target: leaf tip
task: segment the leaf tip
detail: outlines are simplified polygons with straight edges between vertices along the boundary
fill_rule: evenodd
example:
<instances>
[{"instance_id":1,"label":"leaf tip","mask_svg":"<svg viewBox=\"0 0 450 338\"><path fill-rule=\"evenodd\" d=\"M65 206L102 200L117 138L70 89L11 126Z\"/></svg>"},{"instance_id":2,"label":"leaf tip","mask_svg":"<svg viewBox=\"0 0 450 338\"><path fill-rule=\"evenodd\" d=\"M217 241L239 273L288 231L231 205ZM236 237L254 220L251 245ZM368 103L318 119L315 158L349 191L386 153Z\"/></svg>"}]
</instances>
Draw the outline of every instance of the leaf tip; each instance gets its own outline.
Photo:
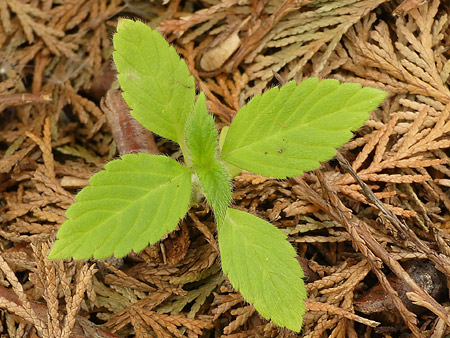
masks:
<instances>
[{"instance_id":1,"label":"leaf tip","mask_svg":"<svg viewBox=\"0 0 450 338\"><path fill-rule=\"evenodd\" d=\"M142 25L142 22L126 18L119 18L118 22L117 23L116 29L118 32L129 28L131 24L132 25L133 25L137 23L141 23Z\"/></svg>"}]
</instances>

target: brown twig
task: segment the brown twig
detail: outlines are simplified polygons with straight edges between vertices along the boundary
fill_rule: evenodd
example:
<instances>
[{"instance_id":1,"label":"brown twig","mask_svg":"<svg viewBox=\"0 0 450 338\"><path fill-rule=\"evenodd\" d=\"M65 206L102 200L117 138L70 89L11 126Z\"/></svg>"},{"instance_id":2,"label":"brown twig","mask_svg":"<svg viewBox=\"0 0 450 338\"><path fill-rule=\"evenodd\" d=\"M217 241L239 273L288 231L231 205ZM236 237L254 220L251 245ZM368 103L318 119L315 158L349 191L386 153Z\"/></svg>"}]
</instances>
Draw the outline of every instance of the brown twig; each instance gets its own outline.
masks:
<instances>
[{"instance_id":1,"label":"brown twig","mask_svg":"<svg viewBox=\"0 0 450 338\"><path fill-rule=\"evenodd\" d=\"M14 107L21 106L27 104L39 104L46 103L52 101L51 94L47 93L24 93L20 94L10 94L0 95L0 111L1 111L9 107Z\"/></svg>"},{"instance_id":2,"label":"brown twig","mask_svg":"<svg viewBox=\"0 0 450 338\"><path fill-rule=\"evenodd\" d=\"M362 192L368 201L370 203L376 206L381 212L381 216L391 223L403 236L413 242L418 250L426 254L428 258L438 266L440 270L444 272L448 275L450 275L450 262L449 258L432 250L421 240L417 236L405 223L400 221L395 214L384 205L375 195L365 182L360 179L346 159L342 155L338 153L336 157L343 169L349 173L362 188Z\"/></svg>"},{"instance_id":3,"label":"brown twig","mask_svg":"<svg viewBox=\"0 0 450 338\"><path fill-rule=\"evenodd\" d=\"M401 279L416 293L429 303L433 305L435 313L449 324L448 317L444 308L439 304L421 288L417 284L405 271L397 261L391 258L389 254L370 234L365 223L353 215L349 209L345 207L336 194L327 185L320 172L318 172L318 177L326 193L327 201L314 191L300 178L293 178L299 185L292 188L300 190L299 192L325 212L336 221L343 225L352 236L354 244L358 249L368 260L372 266L374 272L385 287L387 293L392 299L406 323L416 337L423 337L422 331L418 330L416 317L412 312L408 310L398 296L396 292L389 283L386 276L379 270L380 266L380 259Z\"/></svg>"},{"instance_id":4,"label":"brown twig","mask_svg":"<svg viewBox=\"0 0 450 338\"><path fill-rule=\"evenodd\" d=\"M158 154L159 152L158 148L154 140L153 134L132 117L130 113L130 109L122 97L120 90L114 89L110 89L107 93L105 99L101 101L101 108L105 113L120 154L136 153L141 152L152 154Z\"/></svg>"},{"instance_id":5,"label":"brown twig","mask_svg":"<svg viewBox=\"0 0 450 338\"><path fill-rule=\"evenodd\" d=\"M370 234L365 223L358 219L350 213L351 219L361 226L357 228L363 236L365 243L369 249L378 254L378 255L389 268L415 292L429 303L433 305L435 314L445 320L448 325L450 325L450 319L444 308L438 303L425 291L416 283L397 261L391 258L388 253ZM416 234L403 223L399 221L397 217L379 201L368 186L363 182L359 178L353 170L354 179L361 184L365 193L370 197L370 201L377 205L389 221L398 228L399 231L403 231L410 238L415 242L419 241L422 247L426 245L418 238ZM347 209L335 194L329 192L328 195L338 210L343 210ZM345 165L344 169L352 170L350 165L343 156L338 153L336 157L340 163ZM427 255L432 250L427 247L424 251ZM436 255L430 255L429 259L436 258ZM326 181L322 179L321 183L326 185ZM441 266L443 262L435 263ZM447 267L444 271L448 269Z\"/></svg>"}]
</instances>

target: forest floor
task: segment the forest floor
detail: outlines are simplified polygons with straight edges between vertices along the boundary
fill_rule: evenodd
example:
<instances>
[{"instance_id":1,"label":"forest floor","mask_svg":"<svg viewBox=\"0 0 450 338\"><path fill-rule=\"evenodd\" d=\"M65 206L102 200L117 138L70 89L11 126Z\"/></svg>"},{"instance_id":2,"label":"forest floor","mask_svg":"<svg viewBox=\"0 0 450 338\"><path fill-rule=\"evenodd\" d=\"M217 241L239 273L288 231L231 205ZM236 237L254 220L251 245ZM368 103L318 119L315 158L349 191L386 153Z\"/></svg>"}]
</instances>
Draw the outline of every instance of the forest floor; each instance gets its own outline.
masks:
<instances>
[{"instance_id":1,"label":"forest floor","mask_svg":"<svg viewBox=\"0 0 450 338\"><path fill-rule=\"evenodd\" d=\"M447 286L450 276L450 89L450 2L443 0L335 0L224 0L149 1L137 0L1 0L0 5L0 337L234 337L445 337L450 334L450 304ZM111 62L112 38L119 17L136 18L161 31L186 61L199 89L204 91L218 128L228 125L240 107L252 97L292 79L298 81L313 76L359 83L388 91L388 97L348 144L339 149L338 156L317 170L295 178L276 180L244 172L233 181L234 205L271 222L284 231L296 249L305 272L308 297L303 329L300 335L266 321L234 290L221 271L214 219L206 204L192 207L175 232L157 244L121 259L78 261L50 261L46 258L75 195L104 164L116 157L123 142L136 142L139 150L177 156L176 145L157 136L125 133L113 138L112 130L121 126L108 123L107 114L127 114L127 110L114 88L115 72Z\"/></svg>"}]
</instances>

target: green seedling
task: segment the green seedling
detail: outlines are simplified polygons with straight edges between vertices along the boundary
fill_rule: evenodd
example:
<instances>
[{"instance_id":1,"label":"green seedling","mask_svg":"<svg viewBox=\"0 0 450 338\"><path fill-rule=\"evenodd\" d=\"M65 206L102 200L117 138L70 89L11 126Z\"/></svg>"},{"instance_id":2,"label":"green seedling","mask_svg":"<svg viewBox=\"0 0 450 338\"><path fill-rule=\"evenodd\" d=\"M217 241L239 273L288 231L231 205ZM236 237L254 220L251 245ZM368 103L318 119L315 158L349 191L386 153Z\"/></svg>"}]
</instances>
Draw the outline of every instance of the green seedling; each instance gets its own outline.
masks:
<instances>
[{"instance_id":1,"label":"green seedling","mask_svg":"<svg viewBox=\"0 0 450 338\"><path fill-rule=\"evenodd\" d=\"M248 213L231 208L232 192L230 168L237 168L262 175L283 179L289 176L297 176L320 167L320 161L326 161L335 155L337 148L352 138L352 132L364 124L370 114L385 98L386 92L371 88L363 88L358 84L311 78L299 83L289 82L280 89L276 87L254 98L240 110L219 143L213 117L208 113L204 93L196 96L194 80L185 63L159 33L140 22L124 19L119 21L113 40L115 49L113 56L124 98L131 109L133 117L149 130L179 144L184 158L184 165L164 155L128 154L105 165L105 169L94 175L76 197L76 202L68 208L65 221L57 233L57 239L49 255L49 259L98 259L112 256L121 257L133 251L137 252L158 241L174 229L187 212L196 195L201 193L213 209L218 229L218 237L223 271L235 288L240 291L246 301L252 303L262 316L284 327L300 332L305 311L306 290L303 281L303 272L296 258L296 253L283 232L264 220Z\"/></svg>"}]
</instances>

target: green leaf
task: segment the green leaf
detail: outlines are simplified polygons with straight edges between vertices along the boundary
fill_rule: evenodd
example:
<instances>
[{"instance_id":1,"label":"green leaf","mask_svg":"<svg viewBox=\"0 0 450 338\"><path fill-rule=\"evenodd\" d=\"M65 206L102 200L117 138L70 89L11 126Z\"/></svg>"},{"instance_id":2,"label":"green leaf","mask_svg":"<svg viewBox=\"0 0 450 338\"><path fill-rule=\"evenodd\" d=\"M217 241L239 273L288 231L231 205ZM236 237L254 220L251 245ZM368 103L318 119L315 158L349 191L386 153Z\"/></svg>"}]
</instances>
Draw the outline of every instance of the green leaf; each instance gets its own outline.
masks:
<instances>
[{"instance_id":1,"label":"green leaf","mask_svg":"<svg viewBox=\"0 0 450 338\"><path fill-rule=\"evenodd\" d=\"M238 167L226 162L224 164L230 177L234 178L242 173L242 170ZM230 126L224 126L221 131L221 132L219 136L219 152L223 151L222 150L223 145L225 141L229 127Z\"/></svg>"},{"instance_id":2,"label":"green leaf","mask_svg":"<svg viewBox=\"0 0 450 338\"><path fill-rule=\"evenodd\" d=\"M186 64L177 53L158 32L150 28L142 22L125 19L120 19L117 26L117 32L113 38L114 49L113 56L118 73L117 77L123 90L123 97L131 109L132 116L148 129L166 138L181 143L187 116L191 113L195 98L195 84Z\"/></svg>"},{"instance_id":3,"label":"green leaf","mask_svg":"<svg viewBox=\"0 0 450 338\"><path fill-rule=\"evenodd\" d=\"M106 165L104 170L92 176L89 181L90 185L81 190L76 197L77 202L71 205L66 213L67 220L63 223L57 234L57 239L49 256L50 259L61 259L73 257L74 259L105 258L114 254L117 258L123 256L133 250L137 252L161 239L167 233L173 231L182 217L186 214L189 205L191 188L191 170L165 156L141 153L124 155L122 159L112 161Z\"/></svg>"},{"instance_id":4,"label":"green leaf","mask_svg":"<svg viewBox=\"0 0 450 338\"><path fill-rule=\"evenodd\" d=\"M306 291L303 280L303 272L296 258L296 253L283 232L264 220L245 212L229 208L224 224L218 227L218 236L223 270L234 287L240 291L245 300L253 304L256 309L263 317L270 319L278 325L296 331L300 331L305 308Z\"/></svg>"},{"instance_id":5,"label":"green leaf","mask_svg":"<svg viewBox=\"0 0 450 338\"><path fill-rule=\"evenodd\" d=\"M296 85L294 81L289 82L280 89L276 87L254 98L238 112L229 129L222 150L222 157L225 161L241 168L258 174L280 178L302 175L304 171L312 170L320 167L319 161L326 161L336 154L336 148L346 143L352 136L351 130L355 130L362 126L369 117L369 112L375 109L386 97L387 93L377 89L361 86L355 83L340 83L336 80L329 79L320 81L316 78L310 78Z\"/></svg>"},{"instance_id":6,"label":"green leaf","mask_svg":"<svg viewBox=\"0 0 450 338\"><path fill-rule=\"evenodd\" d=\"M213 117L208 113L204 93L202 92L198 97L192 113L188 119L185 132L188 151L193 167L194 171L197 175L202 188L202 192L205 196L208 202L213 208L218 224L222 222L225 217L228 206L232 200L231 185L228 173L224 165L219 158L218 153L218 134L215 126Z\"/></svg>"}]
</instances>

